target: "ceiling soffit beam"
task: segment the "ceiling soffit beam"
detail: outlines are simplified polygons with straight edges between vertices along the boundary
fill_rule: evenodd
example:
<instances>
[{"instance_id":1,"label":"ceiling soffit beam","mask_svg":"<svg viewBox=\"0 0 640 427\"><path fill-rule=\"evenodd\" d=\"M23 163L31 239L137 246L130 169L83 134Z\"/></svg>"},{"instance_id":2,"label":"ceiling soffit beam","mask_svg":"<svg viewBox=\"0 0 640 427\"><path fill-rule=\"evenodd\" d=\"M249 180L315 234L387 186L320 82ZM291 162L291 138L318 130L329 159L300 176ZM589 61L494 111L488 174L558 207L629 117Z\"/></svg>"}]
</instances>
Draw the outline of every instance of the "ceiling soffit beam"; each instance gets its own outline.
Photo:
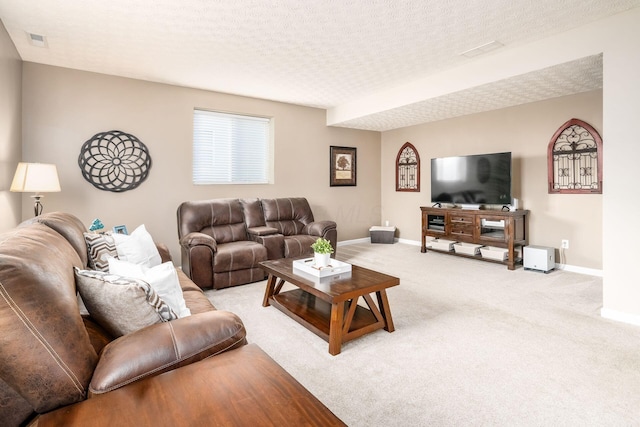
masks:
<instances>
[{"instance_id":1,"label":"ceiling soffit beam","mask_svg":"<svg viewBox=\"0 0 640 427\"><path fill-rule=\"evenodd\" d=\"M604 50L608 33L615 29L617 15L615 15L551 37L514 48L504 48L499 51L470 61L465 65L428 76L407 84L398 86L331 108L327 110L327 126L338 126L342 123L454 93L540 70L586 57L601 54Z\"/></svg>"},{"instance_id":2,"label":"ceiling soffit beam","mask_svg":"<svg viewBox=\"0 0 640 427\"><path fill-rule=\"evenodd\" d=\"M538 101L599 89L603 88L603 56L599 54L518 76L509 78L438 97L343 122L334 126L382 132L466 115L501 109Z\"/></svg>"}]
</instances>

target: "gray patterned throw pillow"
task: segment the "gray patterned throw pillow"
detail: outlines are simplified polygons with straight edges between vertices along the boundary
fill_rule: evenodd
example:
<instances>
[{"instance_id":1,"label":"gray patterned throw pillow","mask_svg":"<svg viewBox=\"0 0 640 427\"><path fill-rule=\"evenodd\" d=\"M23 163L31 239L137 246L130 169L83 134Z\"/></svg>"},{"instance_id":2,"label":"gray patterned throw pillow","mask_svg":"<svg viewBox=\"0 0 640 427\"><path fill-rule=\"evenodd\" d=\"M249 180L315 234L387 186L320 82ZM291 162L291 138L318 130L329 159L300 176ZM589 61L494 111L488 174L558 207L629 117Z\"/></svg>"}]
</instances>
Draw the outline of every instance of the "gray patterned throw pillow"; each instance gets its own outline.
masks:
<instances>
[{"instance_id":1,"label":"gray patterned throw pillow","mask_svg":"<svg viewBox=\"0 0 640 427\"><path fill-rule=\"evenodd\" d=\"M108 259L112 257L118 258L118 255L115 241L112 235L108 234L91 233L85 232L84 236L87 247L88 261L88 266L92 269L107 272L109 271Z\"/></svg>"},{"instance_id":2,"label":"gray patterned throw pillow","mask_svg":"<svg viewBox=\"0 0 640 427\"><path fill-rule=\"evenodd\" d=\"M118 337L157 323L173 320L178 318L175 312L162 300L151 286L143 280L128 278L94 270L82 270L75 268L76 285L87 310L93 319L115 337Z\"/></svg>"}]
</instances>

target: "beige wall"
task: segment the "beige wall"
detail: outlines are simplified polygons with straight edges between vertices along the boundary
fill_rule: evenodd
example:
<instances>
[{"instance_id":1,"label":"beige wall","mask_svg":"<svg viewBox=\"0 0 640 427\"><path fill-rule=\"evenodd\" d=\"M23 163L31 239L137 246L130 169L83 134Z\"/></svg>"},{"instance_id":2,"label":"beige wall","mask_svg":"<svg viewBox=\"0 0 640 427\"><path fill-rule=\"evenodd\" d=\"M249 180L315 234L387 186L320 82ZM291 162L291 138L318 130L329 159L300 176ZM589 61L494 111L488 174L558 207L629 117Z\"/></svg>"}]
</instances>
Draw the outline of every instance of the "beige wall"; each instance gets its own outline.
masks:
<instances>
[{"instance_id":1,"label":"beige wall","mask_svg":"<svg viewBox=\"0 0 640 427\"><path fill-rule=\"evenodd\" d=\"M144 222L157 239L169 245L177 261L178 254L175 211L180 201L221 197L270 197L303 195L309 199L317 218L331 218L339 223L339 241L368 237L368 226L388 220L399 228L399 238L420 241L420 206L429 205L430 161L432 157L512 150L514 157L514 193L524 208L531 210L529 225L531 244L559 247L560 239L570 239L570 248L557 260L569 265L602 270L602 195L548 195L546 187L546 151L549 140L557 128L570 118L579 118L591 124L602 134L602 92L598 91L386 132L382 133L382 146L379 133L327 127L323 110L96 74L30 63L24 63L24 160L57 163L63 192L45 195L45 211L64 210L76 213L86 224L98 216L108 227L125 223L130 230ZM194 186L190 181L191 161L192 111L194 107L271 116L275 117L275 147L276 169L274 185L213 186ZM98 131L117 129L136 135L149 147L153 161L150 176L138 189L118 194L97 190L83 179L76 162L82 143ZM358 147L358 187L328 187L328 153L330 144ZM407 140L416 146L422 158L421 193L396 192L394 163L398 150ZM23 219L30 217L32 199L25 195L23 199Z\"/></svg>"},{"instance_id":2,"label":"beige wall","mask_svg":"<svg viewBox=\"0 0 640 427\"><path fill-rule=\"evenodd\" d=\"M125 224L130 231L143 222L157 240L168 244L176 263L180 262L177 238L176 210L181 201L226 197L272 197L303 196L308 198L317 219L332 219L338 223L338 240L342 241L367 236L369 226L378 222L380 215L380 134L375 132L326 127L324 110L97 74L24 62L23 135L25 160L56 163L59 170L62 192L47 194L43 201L46 212L61 210L73 212L87 224L99 217L107 227ZM275 183L271 185L238 185L194 186L191 181L192 114L194 107L273 117L275 122ZM134 134L149 148L153 163L148 179L137 189L121 193L106 192L96 189L82 177L77 161L82 144L96 133L115 129ZM357 187L329 187L329 149L331 145L357 147ZM30 217L32 199L23 196L24 217Z\"/></svg>"},{"instance_id":3,"label":"beige wall","mask_svg":"<svg viewBox=\"0 0 640 427\"><path fill-rule=\"evenodd\" d=\"M550 139L559 127L571 118L578 118L589 123L604 137L602 129L602 91L595 91L530 104L385 132L382 135L382 195L383 217L398 227L401 238L420 241L420 206L430 206L430 159L436 157L511 151L513 158L513 195L520 200L520 207L530 210L529 225L529 244L560 248L560 239L569 239L570 247L558 260L565 264L591 269L602 269L602 195L550 195L547 191L547 149ZM421 160L421 193L395 192L394 164L399 149L406 142L411 142L418 150Z\"/></svg>"},{"instance_id":4,"label":"beige wall","mask_svg":"<svg viewBox=\"0 0 640 427\"><path fill-rule=\"evenodd\" d=\"M151 217L153 231L170 244L175 235L173 221L176 202L185 198L267 194L290 195L294 188L308 195L321 215L334 216L341 226L340 241L365 236L369 224L388 219L400 227L402 237L413 239L419 237L417 206L429 201L423 193L402 196L402 206L412 206L402 210L394 208L394 198L401 196L393 191L392 162L401 143L384 135L384 150L380 149L379 134L326 128L324 112L262 101L66 71L25 63L24 98L24 160L63 160L62 193L46 196L45 209L73 209L87 222L100 214L110 227L114 223L135 224ZM640 25L640 7L534 44L544 55L568 60L603 52L602 126L592 123L600 131L604 128L604 190L600 212L581 211L579 218L564 215L561 220L586 224L575 238L570 235L571 248L566 260L568 264L584 263L595 268L601 263L603 271L603 316L640 325L640 290L636 268L638 253L632 243L640 240L640 227L628 226L620 233L621 213L632 214L640 203L633 195L633 177L640 149L635 139L640 103ZM286 140L276 138L278 158L295 159L286 169L278 161L275 186L261 187L194 188L185 178L184 169L189 167L190 109L199 104L203 107L274 115L285 128ZM81 143L96 131L117 128L136 134L152 148L155 164L149 182L129 194L118 196L101 192L82 182L75 161ZM357 188L327 188L328 147L332 144L358 147L359 183ZM552 216L565 209L558 201L571 207L578 196L563 196L538 209L532 204L534 195L545 191L538 188L533 192L522 186L524 207L532 210L532 242L557 246L558 236L539 238L534 215L543 215L551 206ZM593 245L592 250L603 255L590 256L581 247L585 245L582 234L591 234L590 227L598 228L601 223L602 246ZM522 176L536 173L542 163L527 153L521 169ZM19 150L15 131L0 137L0 150ZM0 74L0 88L12 88L19 81L2 70ZM4 121L9 114L10 130L18 113L14 107L0 107ZM30 199L23 195L22 202L27 218L31 208ZM412 141L420 150L423 158L430 158L431 154ZM9 222L2 211L0 223L4 229ZM3 50L8 41L3 30L0 35ZM541 141L548 142L548 134L539 129ZM414 135L397 135L401 141L410 140ZM5 66L8 57L0 56L1 67ZM7 197L4 190L0 187L0 197Z\"/></svg>"},{"instance_id":5,"label":"beige wall","mask_svg":"<svg viewBox=\"0 0 640 427\"><path fill-rule=\"evenodd\" d=\"M8 192L16 166L21 157L21 96L22 62L1 21L0 24L0 154L0 232L11 229L21 221L21 194Z\"/></svg>"}]
</instances>

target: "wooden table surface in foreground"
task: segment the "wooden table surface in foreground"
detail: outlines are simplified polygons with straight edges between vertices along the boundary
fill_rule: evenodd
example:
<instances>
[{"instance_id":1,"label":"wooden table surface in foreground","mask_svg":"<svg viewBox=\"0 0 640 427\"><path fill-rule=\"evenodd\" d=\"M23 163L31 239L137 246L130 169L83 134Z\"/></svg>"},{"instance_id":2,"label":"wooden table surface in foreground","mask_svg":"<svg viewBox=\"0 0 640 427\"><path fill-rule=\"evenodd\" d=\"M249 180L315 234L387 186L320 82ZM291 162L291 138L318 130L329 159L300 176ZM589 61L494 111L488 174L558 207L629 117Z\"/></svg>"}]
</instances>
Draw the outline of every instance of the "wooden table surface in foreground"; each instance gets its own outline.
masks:
<instances>
[{"instance_id":1,"label":"wooden table surface in foreground","mask_svg":"<svg viewBox=\"0 0 640 427\"><path fill-rule=\"evenodd\" d=\"M261 266L269 275L263 301L263 307L272 305L318 335L329 343L329 353L333 355L339 354L343 343L382 328L389 332L394 332L394 327L386 291L387 288L399 285L399 278L354 265L350 274L340 274L320 279L311 278L307 275L294 274L293 259L281 259L276 260L261 262ZM295 285L297 289L281 292L285 282ZM362 296L366 307L357 303ZM376 294L377 306L371 295Z\"/></svg>"},{"instance_id":2,"label":"wooden table surface in foreground","mask_svg":"<svg viewBox=\"0 0 640 427\"><path fill-rule=\"evenodd\" d=\"M69 426L116 427L145 427L168 426L184 427L203 426L229 426L284 427L313 426L347 426L295 379L255 344L249 344L241 347L165 373L138 381L104 394L96 395L82 402L55 410L39 417L37 427Z\"/></svg>"}]
</instances>

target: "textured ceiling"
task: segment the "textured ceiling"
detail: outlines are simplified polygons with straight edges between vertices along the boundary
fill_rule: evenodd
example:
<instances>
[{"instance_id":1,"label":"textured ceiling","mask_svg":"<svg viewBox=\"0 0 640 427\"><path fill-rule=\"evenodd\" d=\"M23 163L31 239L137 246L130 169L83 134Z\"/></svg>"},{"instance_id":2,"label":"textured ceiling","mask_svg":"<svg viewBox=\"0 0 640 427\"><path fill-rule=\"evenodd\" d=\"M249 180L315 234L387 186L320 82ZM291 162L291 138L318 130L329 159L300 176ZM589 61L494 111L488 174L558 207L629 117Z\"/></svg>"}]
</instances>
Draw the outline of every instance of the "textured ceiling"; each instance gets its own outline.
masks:
<instances>
[{"instance_id":1,"label":"textured ceiling","mask_svg":"<svg viewBox=\"0 0 640 427\"><path fill-rule=\"evenodd\" d=\"M496 40L510 49L640 6L639 0L205 0L0 0L0 16L22 59L26 61L317 107L331 108L475 61L459 54L472 48ZM384 130L595 89L602 86L602 57L595 56L501 81L392 109L338 124L342 126L375 130ZM46 36L46 48L31 46L27 32Z\"/></svg>"},{"instance_id":2,"label":"textured ceiling","mask_svg":"<svg viewBox=\"0 0 640 427\"><path fill-rule=\"evenodd\" d=\"M561 96L594 90L602 87L602 55L597 55L566 63L492 83L478 86L467 90L461 91L369 115L364 117L343 122L335 126L381 131L404 127L476 113L504 108Z\"/></svg>"}]
</instances>

